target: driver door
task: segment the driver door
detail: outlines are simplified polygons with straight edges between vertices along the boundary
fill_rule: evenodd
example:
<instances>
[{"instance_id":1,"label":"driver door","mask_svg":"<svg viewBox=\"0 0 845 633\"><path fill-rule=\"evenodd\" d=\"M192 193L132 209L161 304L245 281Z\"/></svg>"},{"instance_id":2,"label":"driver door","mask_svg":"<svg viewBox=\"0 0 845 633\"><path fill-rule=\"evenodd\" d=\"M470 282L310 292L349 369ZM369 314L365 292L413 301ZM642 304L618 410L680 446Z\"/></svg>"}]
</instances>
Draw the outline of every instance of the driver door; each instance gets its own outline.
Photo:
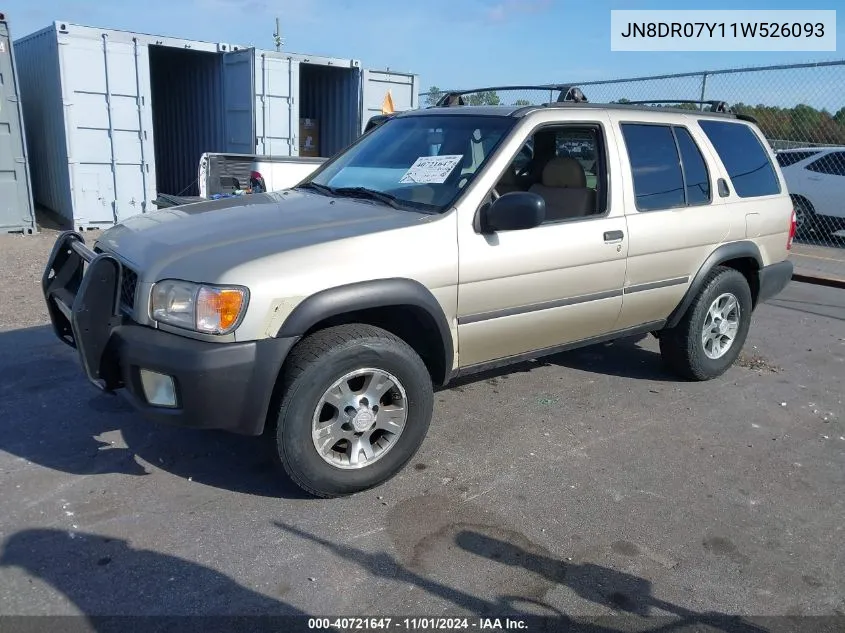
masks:
<instances>
[{"instance_id":1,"label":"driver door","mask_svg":"<svg viewBox=\"0 0 845 633\"><path fill-rule=\"evenodd\" d=\"M481 234L472 226L476 208L461 208L459 220L459 285L458 308L459 365L464 368L549 350L612 332L621 312L627 253L626 220L623 212L620 186L609 187L609 173L620 173L614 137L609 135L610 121L598 113L590 112L582 123L543 126L564 132L583 131L594 145L597 178L593 179L597 201L593 213L587 216L548 221L534 228ZM567 151L566 147L557 147L557 156ZM516 159L519 148L513 148L511 158Z\"/></svg>"}]
</instances>

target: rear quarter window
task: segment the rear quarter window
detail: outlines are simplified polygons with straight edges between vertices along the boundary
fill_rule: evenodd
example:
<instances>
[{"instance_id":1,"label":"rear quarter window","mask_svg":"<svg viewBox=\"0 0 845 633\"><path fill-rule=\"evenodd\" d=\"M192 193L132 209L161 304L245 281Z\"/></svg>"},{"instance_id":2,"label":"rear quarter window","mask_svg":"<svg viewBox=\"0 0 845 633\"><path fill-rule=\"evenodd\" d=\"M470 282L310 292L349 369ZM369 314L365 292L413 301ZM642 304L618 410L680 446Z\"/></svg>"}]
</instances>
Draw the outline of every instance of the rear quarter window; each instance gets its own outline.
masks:
<instances>
[{"instance_id":1,"label":"rear quarter window","mask_svg":"<svg viewBox=\"0 0 845 633\"><path fill-rule=\"evenodd\" d=\"M780 183L768 152L752 129L746 124L711 120L699 120L699 125L714 147L726 169L736 194L743 198L773 195L781 192Z\"/></svg>"}]
</instances>

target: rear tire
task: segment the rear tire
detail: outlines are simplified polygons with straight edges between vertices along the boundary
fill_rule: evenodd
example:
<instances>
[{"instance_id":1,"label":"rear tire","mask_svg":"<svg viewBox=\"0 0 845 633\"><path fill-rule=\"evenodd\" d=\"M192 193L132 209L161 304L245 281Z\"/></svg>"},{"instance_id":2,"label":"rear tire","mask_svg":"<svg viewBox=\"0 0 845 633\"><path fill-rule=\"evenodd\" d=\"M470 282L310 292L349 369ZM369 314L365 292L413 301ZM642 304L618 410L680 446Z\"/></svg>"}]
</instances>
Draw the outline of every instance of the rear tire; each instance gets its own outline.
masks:
<instances>
[{"instance_id":1,"label":"rear tire","mask_svg":"<svg viewBox=\"0 0 845 633\"><path fill-rule=\"evenodd\" d=\"M398 473L420 448L429 427L433 409L433 384L425 364L408 344L384 329L362 324L349 324L318 331L299 342L292 351L283 370L283 395L274 436L277 458L287 474L298 486L313 495L326 498L350 495L382 484Z\"/></svg>"},{"instance_id":2,"label":"rear tire","mask_svg":"<svg viewBox=\"0 0 845 633\"><path fill-rule=\"evenodd\" d=\"M736 360L745 342L750 325L752 309L752 297L748 282L740 272L734 269L720 266L713 269L707 276L699 293L678 324L674 327L663 330L659 338L661 354L667 366L674 372L687 379L700 381L713 379L724 373Z\"/></svg>"},{"instance_id":3,"label":"rear tire","mask_svg":"<svg viewBox=\"0 0 845 633\"><path fill-rule=\"evenodd\" d=\"M819 233L819 226L818 217L812 204L807 199L800 196L792 196L793 205L796 213L796 238L805 239Z\"/></svg>"}]
</instances>

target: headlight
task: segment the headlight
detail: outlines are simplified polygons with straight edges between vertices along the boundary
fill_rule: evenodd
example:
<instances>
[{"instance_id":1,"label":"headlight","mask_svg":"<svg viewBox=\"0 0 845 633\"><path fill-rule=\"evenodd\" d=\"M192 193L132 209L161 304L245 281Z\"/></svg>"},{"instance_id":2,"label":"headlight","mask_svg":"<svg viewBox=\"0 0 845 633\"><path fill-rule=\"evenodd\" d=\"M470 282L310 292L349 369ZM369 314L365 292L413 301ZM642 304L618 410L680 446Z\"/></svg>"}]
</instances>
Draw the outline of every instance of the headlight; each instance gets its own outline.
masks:
<instances>
[{"instance_id":1,"label":"headlight","mask_svg":"<svg viewBox=\"0 0 845 633\"><path fill-rule=\"evenodd\" d=\"M206 285L176 280L164 280L154 284L151 294L150 315L155 321L204 333L223 334L230 332L237 324L246 307L248 300L247 290L243 287Z\"/></svg>"}]
</instances>

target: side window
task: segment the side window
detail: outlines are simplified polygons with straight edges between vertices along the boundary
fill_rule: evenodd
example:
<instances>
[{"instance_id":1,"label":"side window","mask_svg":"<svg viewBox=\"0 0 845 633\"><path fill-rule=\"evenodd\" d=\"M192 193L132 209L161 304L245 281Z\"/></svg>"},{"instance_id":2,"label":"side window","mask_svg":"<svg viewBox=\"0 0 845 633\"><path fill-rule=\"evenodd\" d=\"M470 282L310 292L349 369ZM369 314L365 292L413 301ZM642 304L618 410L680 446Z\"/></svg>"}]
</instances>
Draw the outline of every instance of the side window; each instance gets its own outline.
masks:
<instances>
[{"instance_id":1,"label":"side window","mask_svg":"<svg viewBox=\"0 0 845 633\"><path fill-rule=\"evenodd\" d=\"M533 157L533 148L531 140L528 140L520 150L512 164L513 166L514 173L518 174L523 172L527 167Z\"/></svg>"},{"instance_id":2,"label":"side window","mask_svg":"<svg viewBox=\"0 0 845 633\"><path fill-rule=\"evenodd\" d=\"M769 152L749 126L742 123L738 123L710 120L699 120L699 124L713 145L726 168L734 189L739 197L745 198L772 195L780 193L781 189Z\"/></svg>"},{"instance_id":3,"label":"side window","mask_svg":"<svg viewBox=\"0 0 845 633\"><path fill-rule=\"evenodd\" d=\"M599 124L584 124L548 125L540 128L529 138L500 177L494 189L500 195L518 191L527 191L542 196L546 206L546 224L588 217L604 213L607 208L607 188L601 184L606 182L606 168L603 135Z\"/></svg>"},{"instance_id":4,"label":"side window","mask_svg":"<svg viewBox=\"0 0 845 633\"><path fill-rule=\"evenodd\" d=\"M577 160L585 171L587 188L597 190L598 168L598 155L597 148L598 142L596 130L571 129L558 131L556 135L556 156L571 158Z\"/></svg>"},{"instance_id":5,"label":"side window","mask_svg":"<svg viewBox=\"0 0 845 633\"><path fill-rule=\"evenodd\" d=\"M776 154L776 159L781 167L787 167L819 153L818 151L790 151L786 152L780 152Z\"/></svg>"},{"instance_id":6,"label":"side window","mask_svg":"<svg viewBox=\"0 0 845 633\"><path fill-rule=\"evenodd\" d=\"M672 129L665 125L637 124L622 124L621 126L631 166L636 203L638 210L647 211L680 207L685 205L685 190L678 152Z\"/></svg>"},{"instance_id":7,"label":"side window","mask_svg":"<svg viewBox=\"0 0 845 633\"><path fill-rule=\"evenodd\" d=\"M675 126L673 128L681 155L687 200L687 204L691 206L705 204L711 201L711 190L709 173L703 157L693 138L686 128Z\"/></svg>"},{"instance_id":8,"label":"side window","mask_svg":"<svg viewBox=\"0 0 845 633\"><path fill-rule=\"evenodd\" d=\"M816 172L830 175L845 176L845 152L833 152L823 156L807 166L806 169Z\"/></svg>"}]
</instances>

